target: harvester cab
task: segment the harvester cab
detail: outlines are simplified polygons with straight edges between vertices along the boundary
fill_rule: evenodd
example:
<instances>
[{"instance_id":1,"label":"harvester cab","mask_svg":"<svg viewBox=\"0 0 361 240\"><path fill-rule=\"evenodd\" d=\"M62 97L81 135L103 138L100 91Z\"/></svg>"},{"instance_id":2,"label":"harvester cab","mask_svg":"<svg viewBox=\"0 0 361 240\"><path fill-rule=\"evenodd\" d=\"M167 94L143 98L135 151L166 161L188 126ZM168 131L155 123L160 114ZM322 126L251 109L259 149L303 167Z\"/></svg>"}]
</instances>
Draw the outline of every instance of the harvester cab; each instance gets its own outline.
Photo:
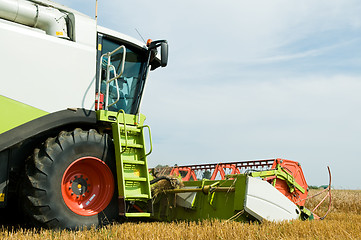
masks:
<instances>
[{"instance_id":1,"label":"harvester cab","mask_svg":"<svg viewBox=\"0 0 361 240\"><path fill-rule=\"evenodd\" d=\"M95 110L106 110L118 112L121 108L126 114L138 114L145 83L149 70L153 70L160 66L166 67L168 59L168 46L167 41L163 40L153 42L149 39L147 44L148 50L134 48L127 46L120 42L115 41L108 37L98 33L98 41L97 62L98 60L97 77L96 100ZM161 52L160 59L157 58L157 47L161 46Z\"/></svg>"}]
</instances>

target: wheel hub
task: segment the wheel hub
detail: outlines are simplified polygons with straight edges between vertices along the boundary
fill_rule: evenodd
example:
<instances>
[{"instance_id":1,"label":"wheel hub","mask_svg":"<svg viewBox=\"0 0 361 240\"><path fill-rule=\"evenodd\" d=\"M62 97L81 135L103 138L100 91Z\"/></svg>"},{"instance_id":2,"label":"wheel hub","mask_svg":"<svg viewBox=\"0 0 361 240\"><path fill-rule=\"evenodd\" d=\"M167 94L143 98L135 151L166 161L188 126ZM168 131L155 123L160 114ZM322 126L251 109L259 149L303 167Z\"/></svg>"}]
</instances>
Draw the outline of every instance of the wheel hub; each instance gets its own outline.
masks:
<instances>
[{"instance_id":1,"label":"wheel hub","mask_svg":"<svg viewBox=\"0 0 361 240\"><path fill-rule=\"evenodd\" d=\"M75 175L73 180L70 180L71 187L67 188L72 192L70 193L77 196L78 197L83 196L81 197L86 197L87 193L89 193L88 187L90 187L90 184L88 184L88 178L83 179L83 175L79 175L81 176L79 177L76 175Z\"/></svg>"}]
</instances>

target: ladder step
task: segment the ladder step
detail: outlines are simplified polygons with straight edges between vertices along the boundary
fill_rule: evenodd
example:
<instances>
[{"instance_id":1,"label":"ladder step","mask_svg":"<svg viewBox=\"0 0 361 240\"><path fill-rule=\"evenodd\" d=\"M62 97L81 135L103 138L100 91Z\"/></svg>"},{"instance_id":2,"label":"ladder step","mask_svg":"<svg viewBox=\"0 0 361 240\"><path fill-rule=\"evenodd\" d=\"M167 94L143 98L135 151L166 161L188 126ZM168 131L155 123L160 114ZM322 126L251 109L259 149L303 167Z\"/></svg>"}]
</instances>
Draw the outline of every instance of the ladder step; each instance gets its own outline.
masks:
<instances>
[{"instance_id":1,"label":"ladder step","mask_svg":"<svg viewBox=\"0 0 361 240\"><path fill-rule=\"evenodd\" d=\"M143 145L139 144L128 143L127 146L129 148L137 148L142 149L143 147ZM124 149L125 146L125 141L121 141L121 144Z\"/></svg>"},{"instance_id":2,"label":"ladder step","mask_svg":"<svg viewBox=\"0 0 361 240\"><path fill-rule=\"evenodd\" d=\"M147 178L145 177L124 177L124 180L127 181L142 182L146 182L147 180Z\"/></svg>"},{"instance_id":3,"label":"ladder step","mask_svg":"<svg viewBox=\"0 0 361 240\"><path fill-rule=\"evenodd\" d=\"M141 131L142 130L136 127L132 127L127 125L126 130L130 132L135 132L140 133ZM119 127L123 132L124 130L124 125L119 125Z\"/></svg>"},{"instance_id":4,"label":"ladder step","mask_svg":"<svg viewBox=\"0 0 361 240\"><path fill-rule=\"evenodd\" d=\"M141 212L137 213L125 213L125 216L128 217L150 217L151 215L151 213Z\"/></svg>"},{"instance_id":5,"label":"ladder step","mask_svg":"<svg viewBox=\"0 0 361 240\"><path fill-rule=\"evenodd\" d=\"M144 199L149 199L149 195L147 194L135 194L137 195L126 196L125 199L128 200Z\"/></svg>"},{"instance_id":6,"label":"ladder step","mask_svg":"<svg viewBox=\"0 0 361 240\"><path fill-rule=\"evenodd\" d=\"M133 164L144 165L145 163L145 161L135 160L129 160L123 159L123 163L126 164Z\"/></svg>"}]
</instances>

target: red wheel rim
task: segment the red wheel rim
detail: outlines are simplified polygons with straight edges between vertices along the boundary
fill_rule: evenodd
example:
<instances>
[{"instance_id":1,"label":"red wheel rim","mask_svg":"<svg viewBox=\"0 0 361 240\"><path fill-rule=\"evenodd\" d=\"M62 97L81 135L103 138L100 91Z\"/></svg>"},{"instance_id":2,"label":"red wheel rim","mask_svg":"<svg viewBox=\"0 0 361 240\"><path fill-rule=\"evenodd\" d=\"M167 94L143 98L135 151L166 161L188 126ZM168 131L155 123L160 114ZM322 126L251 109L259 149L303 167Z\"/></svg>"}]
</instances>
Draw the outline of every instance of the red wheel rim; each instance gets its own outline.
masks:
<instances>
[{"instance_id":1,"label":"red wheel rim","mask_svg":"<svg viewBox=\"0 0 361 240\"><path fill-rule=\"evenodd\" d=\"M95 157L82 157L73 162L64 172L61 185L62 196L66 205L76 214L84 216L91 216L97 214L106 208L111 200L114 192L114 181L112 172L106 164L101 160Z\"/></svg>"}]
</instances>

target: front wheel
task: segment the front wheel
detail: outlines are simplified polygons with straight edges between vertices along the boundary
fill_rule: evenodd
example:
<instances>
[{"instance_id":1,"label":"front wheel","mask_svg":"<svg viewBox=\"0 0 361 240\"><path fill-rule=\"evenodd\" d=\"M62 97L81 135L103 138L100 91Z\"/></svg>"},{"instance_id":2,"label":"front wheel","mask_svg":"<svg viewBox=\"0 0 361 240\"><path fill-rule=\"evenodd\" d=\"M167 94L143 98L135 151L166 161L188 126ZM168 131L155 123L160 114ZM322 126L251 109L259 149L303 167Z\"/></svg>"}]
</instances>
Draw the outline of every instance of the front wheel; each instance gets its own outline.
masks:
<instances>
[{"instance_id":1,"label":"front wheel","mask_svg":"<svg viewBox=\"0 0 361 240\"><path fill-rule=\"evenodd\" d=\"M118 216L118 210L115 191L115 165L114 148L111 139L105 134L100 134L94 130L84 131L80 129L76 129L71 132L62 132L55 138L49 138L39 149L35 149L34 154L29 160L26 165L26 175L28 186L24 188L25 196L25 212L31 217L43 226L54 228L59 228L76 229L85 226L98 226L113 220Z\"/></svg>"}]
</instances>

